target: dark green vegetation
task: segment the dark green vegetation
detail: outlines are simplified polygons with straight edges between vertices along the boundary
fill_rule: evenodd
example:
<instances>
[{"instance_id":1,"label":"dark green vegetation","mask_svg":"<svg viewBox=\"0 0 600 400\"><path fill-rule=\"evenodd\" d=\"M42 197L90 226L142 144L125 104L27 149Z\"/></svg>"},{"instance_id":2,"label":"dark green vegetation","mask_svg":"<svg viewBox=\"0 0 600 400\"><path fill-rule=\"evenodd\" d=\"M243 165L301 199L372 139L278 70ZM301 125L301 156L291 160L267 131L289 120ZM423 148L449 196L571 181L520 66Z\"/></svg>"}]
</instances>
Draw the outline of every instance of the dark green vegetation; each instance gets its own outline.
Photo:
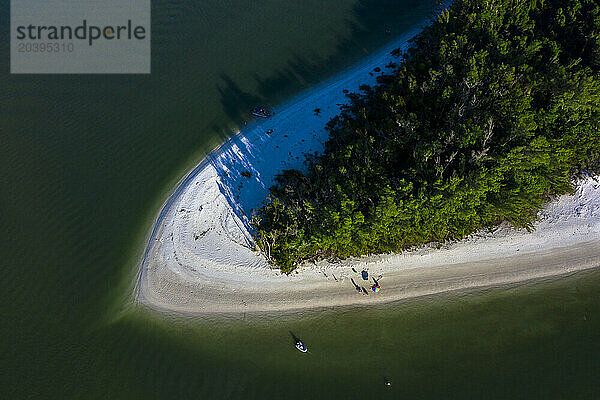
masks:
<instances>
[{"instance_id":1,"label":"dark green vegetation","mask_svg":"<svg viewBox=\"0 0 600 400\"><path fill-rule=\"evenodd\" d=\"M269 200L255 218L256 238L260 246L283 271L290 271L302 260L397 251L416 245L460 238L478 229L507 221L516 227L529 228L541 206L553 196L569 192L573 175L597 166L600 149L599 117L600 83L600 8L595 0L501 1L459 0L438 15L436 20L415 38L402 63L393 73L380 76L376 87L363 87L361 94L349 94L350 103L327 125L330 136L323 154L307 156L307 173L289 169L278 177Z\"/></svg>"}]
</instances>

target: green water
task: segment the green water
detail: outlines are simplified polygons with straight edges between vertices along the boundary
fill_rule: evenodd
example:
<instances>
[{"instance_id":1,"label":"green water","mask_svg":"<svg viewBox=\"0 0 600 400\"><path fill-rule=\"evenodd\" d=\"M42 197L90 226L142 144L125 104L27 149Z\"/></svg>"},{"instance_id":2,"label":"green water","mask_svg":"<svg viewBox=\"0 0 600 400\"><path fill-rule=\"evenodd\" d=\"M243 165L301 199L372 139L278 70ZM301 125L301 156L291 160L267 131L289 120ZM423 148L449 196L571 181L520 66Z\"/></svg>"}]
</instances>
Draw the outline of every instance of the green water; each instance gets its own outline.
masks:
<instances>
[{"instance_id":1,"label":"green water","mask_svg":"<svg viewBox=\"0 0 600 400\"><path fill-rule=\"evenodd\" d=\"M130 285L155 214L177 180L244 119L248 108L258 103L276 104L349 65L422 20L434 6L434 1L401 0L209 1L153 1L152 76L21 76L8 74L8 2L0 5L0 171L2 178L0 196L0 294L0 399L159 399L404 398L598 398L600 375L600 272L583 273L561 280L467 294L436 297L375 308L312 312L305 315L218 321L160 318L129 306ZM290 330L311 347L311 353L303 357L292 348ZM394 382L390 391L383 388L385 375Z\"/></svg>"}]
</instances>

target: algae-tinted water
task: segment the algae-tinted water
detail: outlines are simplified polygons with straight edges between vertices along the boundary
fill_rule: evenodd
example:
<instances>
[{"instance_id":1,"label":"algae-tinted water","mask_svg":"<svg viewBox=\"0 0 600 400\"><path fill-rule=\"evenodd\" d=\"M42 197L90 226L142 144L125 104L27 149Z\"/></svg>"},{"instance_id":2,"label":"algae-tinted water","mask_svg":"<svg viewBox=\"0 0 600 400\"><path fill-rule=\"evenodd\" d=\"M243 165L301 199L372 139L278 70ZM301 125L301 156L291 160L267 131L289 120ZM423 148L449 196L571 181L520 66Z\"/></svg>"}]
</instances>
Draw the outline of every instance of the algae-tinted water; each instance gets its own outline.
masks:
<instances>
[{"instance_id":1,"label":"algae-tinted water","mask_svg":"<svg viewBox=\"0 0 600 400\"><path fill-rule=\"evenodd\" d=\"M69 399L358 398L371 397L412 398L588 398L597 396L600 276L594 272L559 281L461 296L444 296L372 309L317 312L304 316L226 321L163 319L127 307L131 283L149 229L162 201L185 171L241 124L252 105L278 103L356 61L390 39L415 27L435 6L433 1L335 0L277 1L153 1L152 74L148 76L57 75L21 76L8 74L8 2L0 6L0 53L4 61L0 70L0 184L1 328L0 361L0 399ZM303 339L312 350L304 358L292 348L290 330ZM393 381L391 391L382 390L385 376Z\"/></svg>"}]
</instances>

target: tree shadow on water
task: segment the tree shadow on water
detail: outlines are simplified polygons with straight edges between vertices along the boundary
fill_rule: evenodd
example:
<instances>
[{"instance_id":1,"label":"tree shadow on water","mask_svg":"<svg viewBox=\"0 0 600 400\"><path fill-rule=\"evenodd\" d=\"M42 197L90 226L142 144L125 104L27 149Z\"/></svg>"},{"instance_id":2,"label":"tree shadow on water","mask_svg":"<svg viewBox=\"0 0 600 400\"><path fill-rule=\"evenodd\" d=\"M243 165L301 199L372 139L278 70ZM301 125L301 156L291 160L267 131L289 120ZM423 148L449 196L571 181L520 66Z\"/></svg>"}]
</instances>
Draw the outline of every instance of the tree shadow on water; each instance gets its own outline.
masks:
<instances>
[{"instance_id":1,"label":"tree shadow on water","mask_svg":"<svg viewBox=\"0 0 600 400\"><path fill-rule=\"evenodd\" d=\"M217 85L217 88L221 96L221 102L224 111L229 118L235 121L239 121L248 116L249 110L253 107L260 105L264 102L264 98L245 91L228 75L224 73L219 74L220 81Z\"/></svg>"},{"instance_id":2,"label":"tree shadow on water","mask_svg":"<svg viewBox=\"0 0 600 400\"><path fill-rule=\"evenodd\" d=\"M269 105L280 102L287 94L307 88L323 80L324 76L330 75L370 52L366 48L376 48L414 28L416 23L423 25L437 13L446 0L378 0L359 0L354 8L354 17L347 19L350 35L336 35L337 45L330 55L325 57L303 57L294 51L286 66L266 77L262 77L257 74L253 76L258 89L253 93L244 91L228 74L220 74L221 82L216 85L221 96L221 103L226 114L239 124L249 115L250 108L260 105ZM340 62L342 58L346 60L341 66ZM376 2L377 8L373 7Z\"/></svg>"}]
</instances>

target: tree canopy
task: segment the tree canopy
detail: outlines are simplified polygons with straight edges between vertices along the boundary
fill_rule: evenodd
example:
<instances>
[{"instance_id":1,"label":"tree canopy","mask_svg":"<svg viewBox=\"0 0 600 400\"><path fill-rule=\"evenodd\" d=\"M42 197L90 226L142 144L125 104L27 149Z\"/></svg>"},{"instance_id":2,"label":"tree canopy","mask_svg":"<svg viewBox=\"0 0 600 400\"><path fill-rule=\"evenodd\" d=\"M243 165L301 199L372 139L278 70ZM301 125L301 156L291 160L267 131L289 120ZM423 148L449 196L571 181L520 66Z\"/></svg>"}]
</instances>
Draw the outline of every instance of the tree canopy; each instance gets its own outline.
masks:
<instances>
[{"instance_id":1,"label":"tree canopy","mask_svg":"<svg viewBox=\"0 0 600 400\"><path fill-rule=\"evenodd\" d=\"M305 260L401 251L415 245L461 238L479 229L506 221L520 228L530 228L539 210L551 197L572 191L572 175L597 167L600 156L599 110L600 98L600 7L596 0L457 0L448 8L438 13L429 26L413 39L397 68L378 77L378 84L348 95L349 102L327 126L329 138L321 155L306 155L305 171L287 170L277 177L268 200L253 218L256 241L268 258L286 272Z\"/></svg>"}]
</instances>

